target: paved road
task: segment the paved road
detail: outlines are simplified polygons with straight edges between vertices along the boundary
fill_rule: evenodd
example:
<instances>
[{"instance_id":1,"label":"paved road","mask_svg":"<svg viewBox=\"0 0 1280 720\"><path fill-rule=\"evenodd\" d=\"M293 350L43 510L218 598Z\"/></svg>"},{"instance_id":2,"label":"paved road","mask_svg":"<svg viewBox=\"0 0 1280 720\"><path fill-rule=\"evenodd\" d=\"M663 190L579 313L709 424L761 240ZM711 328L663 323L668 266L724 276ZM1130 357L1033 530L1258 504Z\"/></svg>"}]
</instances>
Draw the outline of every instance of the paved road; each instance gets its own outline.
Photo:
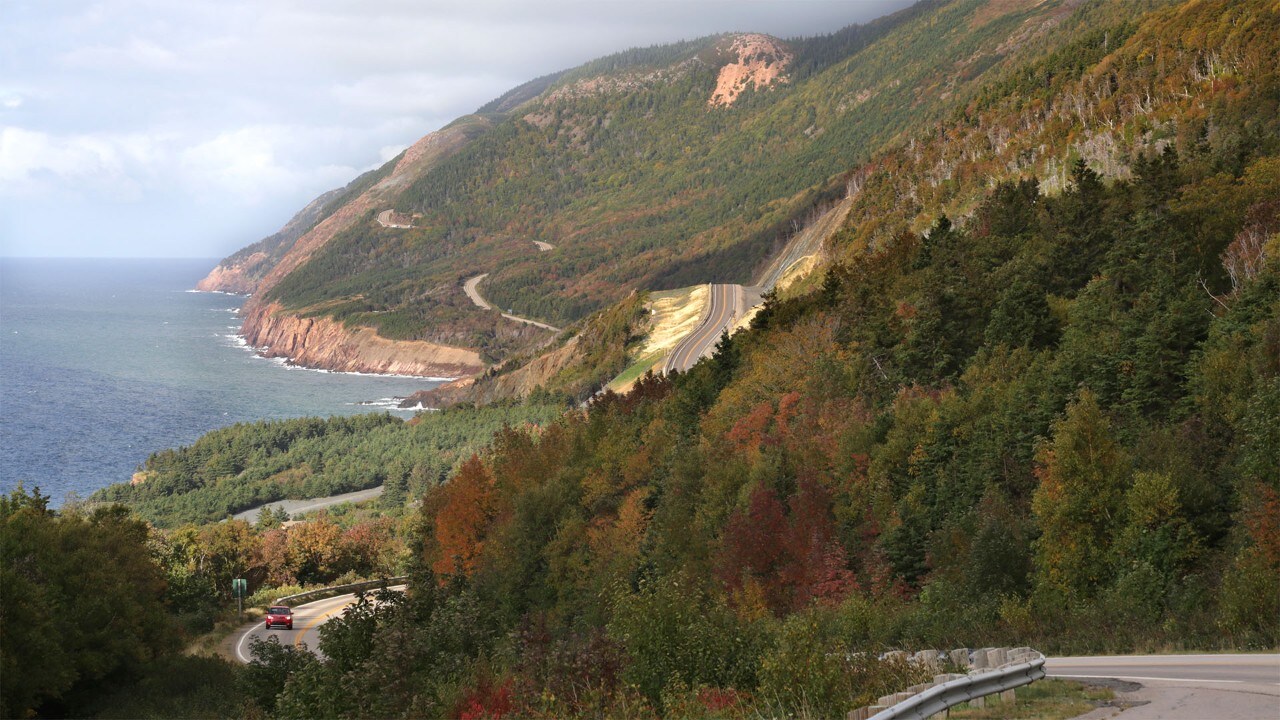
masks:
<instances>
[{"instance_id":1,"label":"paved road","mask_svg":"<svg viewBox=\"0 0 1280 720\"><path fill-rule=\"evenodd\" d=\"M1045 662L1048 676L1072 679L1113 679L1131 682L1141 687L1117 692L1117 698L1121 703L1134 705L1123 711L1123 720L1147 720L1157 718L1185 718L1189 720L1275 720L1280 717L1280 655L1273 654L1053 657ZM1113 717L1121 708L1101 708L1083 717L1093 720Z\"/></svg>"},{"instance_id":2,"label":"paved road","mask_svg":"<svg viewBox=\"0 0 1280 720\"><path fill-rule=\"evenodd\" d=\"M723 332L728 329L752 307L759 304L761 295L774 287L787 270L802 258L820 251L823 240L840 228L852 205L852 199L847 199L815 218L791 239L786 246L761 273L756 285L749 287L738 285L712 285L710 309L699 326L673 349L663 366L664 374L677 370L685 372L700 359L710 355Z\"/></svg>"},{"instance_id":3,"label":"paved road","mask_svg":"<svg viewBox=\"0 0 1280 720\"><path fill-rule=\"evenodd\" d=\"M711 355L723 332L731 328L734 322L744 311L744 294L742 285L715 284L710 286L708 306L701 323L672 350L663 367L664 374L674 371L686 372L702 358Z\"/></svg>"},{"instance_id":4,"label":"paved road","mask_svg":"<svg viewBox=\"0 0 1280 720\"><path fill-rule=\"evenodd\" d=\"M393 218L394 210L389 209L381 212L377 215L377 220L382 227L391 228L407 229L414 227L410 224L406 224L396 223Z\"/></svg>"},{"instance_id":5,"label":"paved road","mask_svg":"<svg viewBox=\"0 0 1280 720\"><path fill-rule=\"evenodd\" d=\"M762 273L755 286L762 293L772 289L789 268L802 258L819 252L825 239L841 227L852 206L852 197L845 200L816 217L790 239L787 245L769 264Z\"/></svg>"},{"instance_id":6,"label":"paved road","mask_svg":"<svg viewBox=\"0 0 1280 720\"><path fill-rule=\"evenodd\" d=\"M468 279L463 283L463 290L473 303L482 309L489 310L495 309L478 292L478 284L487 277L488 272ZM535 326L557 333L562 329L541 322L505 313L501 313L504 318L514 321Z\"/></svg>"},{"instance_id":7,"label":"paved road","mask_svg":"<svg viewBox=\"0 0 1280 720\"><path fill-rule=\"evenodd\" d=\"M262 507L269 507L273 509L282 507L291 515L307 512L347 502L359 502L375 498L381 495L384 489L382 485L369 489L320 498L296 500L292 499L281 500L254 507L233 515L234 519L244 520L251 523L256 521Z\"/></svg>"},{"instance_id":8,"label":"paved road","mask_svg":"<svg viewBox=\"0 0 1280 720\"><path fill-rule=\"evenodd\" d=\"M241 663L249 663L251 659L250 650L251 638L255 637L263 640L271 636L277 637L282 645L289 644L296 646L306 643L309 649L316 653L319 639L317 628L331 618L340 615L344 608L355 602L355 594L348 594L304 604L294 607L294 630L288 630L280 628L267 630L261 620L238 631L232 638L236 641L232 652ZM407 586L401 585L388 588L401 591Z\"/></svg>"}]
</instances>

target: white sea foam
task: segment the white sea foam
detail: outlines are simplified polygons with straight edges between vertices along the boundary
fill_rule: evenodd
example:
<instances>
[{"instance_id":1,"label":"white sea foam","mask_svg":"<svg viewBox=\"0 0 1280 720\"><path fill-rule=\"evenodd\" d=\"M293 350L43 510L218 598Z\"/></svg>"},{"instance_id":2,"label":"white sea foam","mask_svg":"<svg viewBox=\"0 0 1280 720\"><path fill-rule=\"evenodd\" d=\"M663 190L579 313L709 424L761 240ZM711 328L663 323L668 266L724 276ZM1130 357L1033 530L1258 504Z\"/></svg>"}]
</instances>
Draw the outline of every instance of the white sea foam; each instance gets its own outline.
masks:
<instances>
[{"instance_id":1,"label":"white sea foam","mask_svg":"<svg viewBox=\"0 0 1280 720\"><path fill-rule=\"evenodd\" d=\"M199 294L212 294L239 297L250 297L246 294L241 294L222 291L210 291L194 289L189 289L180 292Z\"/></svg>"},{"instance_id":2,"label":"white sea foam","mask_svg":"<svg viewBox=\"0 0 1280 720\"><path fill-rule=\"evenodd\" d=\"M227 338L233 346L252 352L254 357L270 361L283 368L291 370L300 370L319 373L358 376L378 378L415 380L424 382L445 383L458 379L451 377L421 376L385 373L373 373L350 371L340 371L318 368L311 368L295 364L288 357L267 357L261 353L265 349L250 345L245 337L239 334L229 334L222 337ZM238 329L233 326L227 329Z\"/></svg>"},{"instance_id":3,"label":"white sea foam","mask_svg":"<svg viewBox=\"0 0 1280 720\"><path fill-rule=\"evenodd\" d=\"M400 407L400 403L404 401L405 397L392 397L369 401L365 401L347 404L351 405L365 407L386 409L391 411L408 412L434 411L435 408L424 407L420 402L413 406L409 407Z\"/></svg>"}]
</instances>

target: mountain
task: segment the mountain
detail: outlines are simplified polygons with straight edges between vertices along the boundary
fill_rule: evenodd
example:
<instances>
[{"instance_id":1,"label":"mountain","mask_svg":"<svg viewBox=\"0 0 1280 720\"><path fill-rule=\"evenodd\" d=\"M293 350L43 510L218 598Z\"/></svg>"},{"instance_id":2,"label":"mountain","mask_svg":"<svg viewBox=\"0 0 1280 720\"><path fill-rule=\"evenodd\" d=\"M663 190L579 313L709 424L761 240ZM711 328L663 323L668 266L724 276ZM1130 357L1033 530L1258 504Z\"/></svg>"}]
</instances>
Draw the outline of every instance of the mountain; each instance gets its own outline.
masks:
<instances>
[{"instance_id":1,"label":"mountain","mask_svg":"<svg viewBox=\"0 0 1280 720\"><path fill-rule=\"evenodd\" d=\"M243 321L246 338L267 353L322 367L383 371L391 367L428 374L468 374L551 341L550 333L477 307L461 290L464 280L486 274L477 289L489 303L513 314L564 327L639 290L666 290L709 281L750 283L809 212L846 194L846 173L880 150L947 117L958 106L975 100L989 80L1080 41L1108 16L1130 16L1158 3L1125 4L1124 10L1073 2L954 2L925 2L869 24L818 37L783 40L759 34L727 35L623 52L527 84L419 142L445 146L424 162L393 161L367 189L326 205L328 216L299 238L255 286ZM410 227L389 227L376 218L388 209ZM229 259L215 275L244 261Z\"/></svg>"},{"instance_id":2,"label":"mountain","mask_svg":"<svg viewBox=\"0 0 1280 720\"><path fill-rule=\"evenodd\" d=\"M284 529L231 521L150 534L148 559L117 551L121 560L166 564L171 611L227 606L231 577L245 577L266 601L291 582L332 582L348 573L412 575L404 599L364 603L324 628L322 659L264 647L239 690L253 695L223 715L525 717L833 717L924 680L936 670L880 657L882 649L1029 646L1054 654L1275 649L1280 639L1280 14L1274 1L1188 0L1164 3L953 2L922 8L834 65L805 61L807 44L736 36L629 54L518 89L485 110L510 112L426 174L452 190L442 201L413 181L390 208L372 208L266 291L283 310L344 329L329 313L411 251L450 211L477 233L507 208L452 203L521 182L523 166L496 180L480 171L525 128L509 117L544 111L550 95L592 77L658 84L710 47L757 47L720 85L720 67L687 85L689 146L712 152L731 135L699 145L695 131L729 113L748 126L811 83L874 68L882 90L915 62L948 69L941 85L910 88L901 132L838 170L779 234L785 266L797 244L821 237L821 249L787 271L751 319L688 370L639 377L625 395L594 387L628 361L611 386L630 378L653 344L696 321L711 288L639 289L553 333L492 311L492 321L530 334L464 389L462 406L402 423L386 416L244 424L150 458L135 483L107 489L92 499L125 501L163 523L213 518L261 499L383 485L377 506L345 509ZM127 516L106 506L54 528L40 499L18 491L0 506L12 546L35 560L4 607L37 621L75 593L41 593L31 578L73 588L101 548L57 564L64 537L99 537ZM34 641L5 647L15 714L86 714L95 676L75 688L74 660L96 645L93 633L47 631L34 621L26 636L50 639L57 652L33 652ZM588 276L591 244L564 236L446 276L449 298L505 272L574 250ZM589 214L582 198L614 199L595 216L604 241L628 227L611 213L636 204L565 177L571 201L514 218L537 230L550 217L570 228ZM331 253L353 253L358 235L370 265L336 286L315 285L313 305L288 311L289 286ZM661 173L617 181L645 193L707 159L671 157ZM210 702L175 682L168 661L138 686ZM485 260L489 245L458 241L437 259ZM97 661L101 673L147 649L112 645ZM588 179L592 154L547 143L545 160L576 158ZM925 61L917 54L953 35L978 38ZM709 205L738 182L727 176L697 197ZM154 617L126 595L111 600L128 617ZM842 125L823 115L807 121L824 137ZM658 68L631 77L616 71L646 61ZM604 148L608 134L563 139ZM115 709L122 716L202 714ZM823 40L844 49L861 31ZM524 403L482 403L524 391ZM981 29L1004 22L992 46Z\"/></svg>"},{"instance_id":3,"label":"mountain","mask_svg":"<svg viewBox=\"0 0 1280 720\"><path fill-rule=\"evenodd\" d=\"M236 252L222 261L207 276L197 283L196 289L201 291L249 294L302 236L331 214L338 199L347 196L347 187L324 192L291 218L289 222L277 232ZM357 178L351 185L357 185L362 178Z\"/></svg>"}]
</instances>

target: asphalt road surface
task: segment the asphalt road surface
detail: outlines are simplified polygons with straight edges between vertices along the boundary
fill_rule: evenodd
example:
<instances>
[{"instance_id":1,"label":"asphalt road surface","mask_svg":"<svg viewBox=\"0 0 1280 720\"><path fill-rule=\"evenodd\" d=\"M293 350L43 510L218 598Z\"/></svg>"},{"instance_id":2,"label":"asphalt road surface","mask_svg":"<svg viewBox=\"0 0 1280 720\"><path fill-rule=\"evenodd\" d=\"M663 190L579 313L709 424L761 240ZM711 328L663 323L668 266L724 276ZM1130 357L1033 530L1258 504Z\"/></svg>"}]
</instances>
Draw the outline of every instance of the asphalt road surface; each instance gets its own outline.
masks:
<instances>
[{"instance_id":1,"label":"asphalt road surface","mask_svg":"<svg viewBox=\"0 0 1280 720\"><path fill-rule=\"evenodd\" d=\"M1047 659L1045 670L1050 677L1089 680L1115 679L1135 684L1117 691L1117 700L1128 708L1100 708L1082 717L1092 720L1114 717L1121 712L1123 720L1148 720L1159 718L1198 720L1280 720L1280 654L1223 654L1212 655L1111 656L1087 657L1052 657Z\"/></svg>"},{"instance_id":2,"label":"asphalt road surface","mask_svg":"<svg viewBox=\"0 0 1280 720\"><path fill-rule=\"evenodd\" d=\"M235 514L232 518L243 520L252 523L256 521L263 506L275 509L281 507L291 515L308 512L347 502L360 502L378 497L384 490L383 485L373 488L326 497L300 500L283 500L270 502Z\"/></svg>"},{"instance_id":3,"label":"asphalt road surface","mask_svg":"<svg viewBox=\"0 0 1280 720\"><path fill-rule=\"evenodd\" d=\"M701 324L672 350L663 366L663 372L688 371L698 360L711 354L722 333L730 328L749 308L759 304L760 295L772 289L787 270L802 258L820 251L823 240L840 227L852 206L852 199L846 200L817 217L791 239L779 255L773 259L762 273L757 285L746 288L740 285L711 285L711 307Z\"/></svg>"},{"instance_id":4,"label":"asphalt road surface","mask_svg":"<svg viewBox=\"0 0 1280 720\"><path fill-rule=\"evenodd\" d=\"M712 353L723 332L731 328L733 323L741 314L744 295L742 285L712 284L709 296L708 308L700 325L680 342L670 353L663 369L666 373L674 371L686 372L702 358Z\"/></svg>"},{"instance_id":5,"label":"asphalt road surface","mask_svg":"<svg viewBox=\"0 0 1280 720\"><path fill-rule=\"evenodd\" d=\"M489 303L479 294L478 285L489 273L485 273L466 280L463 285L464 292L475 305L486 310L494 310L493 306ZM514 321L535 326L558 333L562 329L541 322L505 313L501 313L504 318Z\"/></svg>"},{"instance_id":6,"label":"asphalt road surface","mask_svg":"<svg viewBox=\"0 0 1280 720\"><path fill-rule=\"evenodd\" d=\"M410 224L397 223L394 219L394 210L388 209L379 213L376 218L380 225L387 228L394 228L405 229L414 227Z\"/></svg>"},{"instance_id":7,"label":"asphalt road surface","mask_svg":"<svg viewBox=\"0 0 1280 720\"><path fill-rule=\"evenodd\" d=\"M355 602L355 594L346 594L293 607L294 617L294 628L290 630L279 628L267 630L264 625L264 621L259 621L250 626L240 629L233 637L234 642L233 653L240 662L249 663L252 658L250 652L251 639L256 638L263 640L275 635L281 644L299 646L305 642L311 651L317 652L319 636L317 629L326 621L341 614L342 610ZM404 590L405 585L388 588L400 591Z\"/></svg>"}]
</instances>

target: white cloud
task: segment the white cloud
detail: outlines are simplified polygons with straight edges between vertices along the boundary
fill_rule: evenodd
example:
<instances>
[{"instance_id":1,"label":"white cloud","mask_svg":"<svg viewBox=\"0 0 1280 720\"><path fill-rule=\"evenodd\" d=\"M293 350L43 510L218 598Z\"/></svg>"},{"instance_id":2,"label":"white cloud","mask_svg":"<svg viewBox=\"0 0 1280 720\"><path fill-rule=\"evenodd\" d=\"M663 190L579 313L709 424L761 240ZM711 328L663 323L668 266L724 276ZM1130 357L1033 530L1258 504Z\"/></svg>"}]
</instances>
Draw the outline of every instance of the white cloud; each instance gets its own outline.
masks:
<instances>
[{"instance_id":1,"label":"white cloud","mask_svg":"<svg viewBox=\"0 0 1280 720\"><path fill-rule=\"evenodd\" d=\"M16 127L2 127L0 131L0 196L32 196L54 192L56 188L69 188L89 191L123 200L136 199L140 192L140 185L132 170L145 166L153 155L152 142L144 136L129 136L109 137L89 135L57 136Z\"/></svg>"},{"instance_id":2,"label":"white cloud","mask_svg":"<svg viewBox=\"0 0 1280 720\"><path fill-rule=\"evenodd\" d=\"M336 130L272 126L254 126L223 133L181 151L179 163L182 180L197 192L215 191L219 195L234 197L242 204L253 205L284 195L292 195L298 186L337 185L349 180L357 171L352 167L332 164L310 165L305 160L305 149L312 144L325 144L345 134Z\"/></svg>"},{"instance_id":3,"label":"white cloud","mask_svg":"<svg viewBox=\"0 0 1280 720\"><path fill-rule=\"evenodd\" d=\"M451 112L457 113L457 108L483 104L490 95L501 94L506 88L503 80L489 76L451 75L412 72L406 73L369 75L352 83L335 85L329 90L333 97L345 105L364 110L378 111L383 114L421 114L431 116L447 115Z\"/></svg>"},{"instance_id":4,"label":"white cloud","mask_svg":"<svg viewBox=\"0 0 1280 720\"><path fill-rule=\"evenodd\" d=\"M380 164L384 164L403 152L409 146L404 144L384 146L379 150Z\"/></svg>"},{"instance_id":5,"label":"white cloud","mask_svg":"<svg viewBox=\"0 0 1280 720\"><path fill-rule=\"evenodd\" d=\"M56 135L15 127L0 127L0 197L71 199L87 195L127 202L142 202L183 189L199 201L245 207L296 197L300 187L318 192L345 183L358 172L354 167L325 161L315 162L306 149L312 145L330 147L350 140L357 130L279 126L252 126L197 139L176 133L138 134L84 134Z\"/></svg>"},{"instance_id":6,"label":"white cloud","mask_svg":"<svg viewBox=\"0 0 1280 720\"><path fill-rule=\"evenodd\" d=\"M472 0L460 3L413 0L0 0L0 211L23 236L11 241L15 252L46 253L63 240L48 218L52 207L67 227L91 225L141 248L168 243L174 226L205 255L222 254L268 234L315 194L343 184L378 159L385 162L413 141L528 79L632 46L674 41L729 30L758 30L782 35L814 34L906 5L909 0ZM250 218L264 225L245 235ZM130 254L111 246L103 254Z\"/></svg>"},{"instance_id":7,"label":"white cloud","mask_svg":"<svg viewBox=\"0 0 1280 720\"><path fill-rule=\"evenodd\" d=\"M70 68L98 71L114 71L136 69L155 71L172 71L181 69L184 65L176 53L152 41L132 36L126 43L117 46L95 45L77 48L62 55L60 59L62 64Z\"/></svg>"}]
</instances>

